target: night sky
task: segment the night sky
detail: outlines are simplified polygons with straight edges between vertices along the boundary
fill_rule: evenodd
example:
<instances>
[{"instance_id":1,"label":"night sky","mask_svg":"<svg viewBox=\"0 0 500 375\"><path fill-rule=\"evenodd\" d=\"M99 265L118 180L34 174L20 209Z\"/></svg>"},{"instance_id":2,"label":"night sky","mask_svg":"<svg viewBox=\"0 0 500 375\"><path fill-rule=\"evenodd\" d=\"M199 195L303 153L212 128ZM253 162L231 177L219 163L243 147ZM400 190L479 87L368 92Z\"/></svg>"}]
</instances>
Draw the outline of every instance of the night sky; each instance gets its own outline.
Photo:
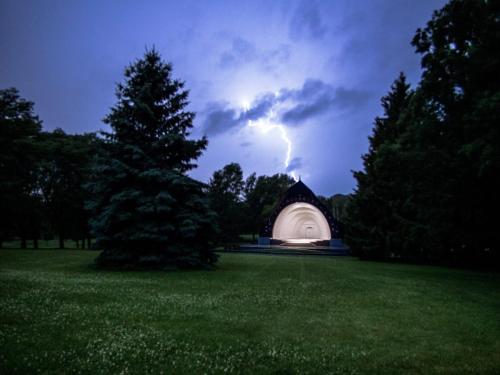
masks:
<instances>
[{"instance_id":1,"label":"night sky","mask_svg":"<svg viewBox=\"0 0 500 375\"><path fill-rule=\"evenodd\" d=\"M433 0L335 1L44 1L0 0L0 88L17 87L23 97L35 102L35 111L43 121L44 129L51 130L59 127L70 133L92 132L106 127L101 121L115 102L115 84L123 80L123 68L154 45L165 60L173 63L174 77L185 81L190 93L190 110L197 112L193 137L207 134L209 145L192 176L206 182L213 171L232 161L240 163L246 176L254 171L258 174L289 173L301 179L318 194L350 193L355 185L351 170L361 169L361 155L366 151L374 117L381 113L380 100L400 71L404 71L413 85L419 80L420 60L410 43L416 29L425 25L434 10L442 7L446 1Z\"/></svg>"}]
</instances>

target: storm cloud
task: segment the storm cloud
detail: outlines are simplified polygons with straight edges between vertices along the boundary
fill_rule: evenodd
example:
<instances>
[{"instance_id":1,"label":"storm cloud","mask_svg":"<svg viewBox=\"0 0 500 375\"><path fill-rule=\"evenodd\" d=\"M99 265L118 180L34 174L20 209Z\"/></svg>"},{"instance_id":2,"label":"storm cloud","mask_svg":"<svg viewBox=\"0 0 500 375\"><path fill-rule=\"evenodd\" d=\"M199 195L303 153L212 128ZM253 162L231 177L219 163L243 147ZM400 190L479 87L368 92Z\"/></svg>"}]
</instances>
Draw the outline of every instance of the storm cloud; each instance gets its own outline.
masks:
<instances>
[{"instance_id":1,"label":"storm cloud","mask_svg":"<svg viewBox=\"0 0 500 375\"><path fill-rule=\"evenodd\" d=\"M240 65L254 61L257 57L257 51L255 45L244 39L239 37L233 39L231 48L223 52L220 58L220 62L219 63L222 68L234 68Z\"/></svg>"},{"instance_id":2,"label":"storm cloud","mask_svg":"<svg viewBox=\"0 0 500 375\"><path fill-rule=\"evenodd\" d=\"M290 22L289 31L290 38L295 40L306 39L320 39L325 35L327 28L321 18L317 4L313 1L304 1L306 0L300 2L294 13Z\"/></svg>"},{"instance_id":3,"label":"storm cloud","mask_svg":"<svg viewBox=\"0 0 500 375\"><path fill-rule=\"evenodd\" d=\"M210 103L207 107L206 111L207 115L203 127L206 135L217 135L234 129L245 124L249 120L256 120L265 117L275 102L275 98L265 95L263 97L256 100L249 109L242 109L238 110L234 108L230 108L220 103Z\"/></svg>"},{"instance_id":4,"label":"storm cloud","mask_svg":"<svg viewBox=\"0 0 500 375\"><path fill-rule=\"evenodd\" d=\"M329 112L338 111L345 111L362 107L366 104L370 97L368 92L363 90L349 89L342 87L335 88L331 85L319 80L307 80L300 90L287 91L283 94L292 98L298 103L296 105L283 113L280 118L282 122L291 126L296 126L313 118Z\"/></svg>"},{"instance_id":5,"label":"storm cloud","mask_svg":"<svg viewBox=\"0 0 500 375\"><path fill-rule=\"evenodd\" d=\"M207 114L204 125L204 130L205 134L210 135L215 135L223 133L228 131L238 126L241 122L240 117L236 111L236 110L229 108L225 108L222 104L218 103L209 103L208 106Z\"/></svg>"},{"instance_id":6,"label":"storm cloud","mask_svg":"<svg viewBox=\"0 0 500 375\"><path fill-rule=\"evenodd\" d=\"M271 69L276 65L286 63L290 57L291 53L291 47L287 44L281 44L272 49L259 49L251 42L241 37L235 37L232 41L231 46L222 53L219 59L219 66L223 69L235 69L239 67L254 63L258 64L263 68L267 70Z\"/></svg>"},{"instance_id":7,"label":"storm cloud","mask_svg":"<svg viewBox=\"0 0 500 375\"><path fill-rule=\"evenodd\" d=\"M249 108L241 109L227 107L219 103L213 103L208 106L206 119L204 125L205 135L216 135L245 125L248 120L256 121L260 119L268 117L271 111L275 112L276 120L285 125L293 127L302 125L310 120L335 111L340 112L363 107L370 98L369 92L341 87L336 88L331 85L320 80L309 79L304 82L303 86L297 89L282 88L277 94L265 93L258 96L252 103Z\"/></svg>"}]
</instances>

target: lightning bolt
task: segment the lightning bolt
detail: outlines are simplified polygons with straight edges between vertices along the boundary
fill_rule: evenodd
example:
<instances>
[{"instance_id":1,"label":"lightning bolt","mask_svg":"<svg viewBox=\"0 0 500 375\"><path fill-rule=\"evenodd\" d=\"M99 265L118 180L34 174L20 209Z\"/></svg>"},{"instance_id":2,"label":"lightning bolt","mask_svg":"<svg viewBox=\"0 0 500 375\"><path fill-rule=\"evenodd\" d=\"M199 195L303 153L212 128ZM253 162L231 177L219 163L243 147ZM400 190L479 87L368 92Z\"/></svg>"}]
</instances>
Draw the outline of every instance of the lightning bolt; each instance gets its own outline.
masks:
<instances>
[{"instance_id":1,"label":"lightning bolt","mask_svg":"<svg viewBox=\"0 0 500 375\"><path fill-rule=\"evenodd\" d=\"M286 170L290 164L292 149L292 142L287 132L285 127L281 124L272 123L271 119L273 116L271 112L271 115L265 118L260 119L256 121L248 120L248 126L257 128L261 130L265 134L272 130L277 129L279 132L282 139L286 145L286 155L284 161L284 166ZM290 173L291 177L297 180L295 172L291 171Z\"/></svg>"}]
</instances>

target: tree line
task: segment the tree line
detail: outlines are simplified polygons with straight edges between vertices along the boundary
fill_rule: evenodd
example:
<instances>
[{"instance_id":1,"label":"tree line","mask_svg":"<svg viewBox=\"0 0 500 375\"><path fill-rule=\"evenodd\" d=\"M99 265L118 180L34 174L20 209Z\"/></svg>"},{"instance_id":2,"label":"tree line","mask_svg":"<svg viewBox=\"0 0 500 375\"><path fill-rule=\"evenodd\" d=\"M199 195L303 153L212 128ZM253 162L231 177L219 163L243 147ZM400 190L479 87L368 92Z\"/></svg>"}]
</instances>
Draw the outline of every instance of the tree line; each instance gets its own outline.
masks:
<instances>
[{"instance_id":1,"label":"tree line","mask_svg":"<svg viewBox=\"0 0 500 375\"><path fill-rule=\"evenodd\" d=\"M88 215L84 207L85 192L83 186L88 177L90 163L98 148L100 142L95 134L69 135L59 128L51 132L42 131L42 123L33 110L33 103L21 98L17 89L12 88L0 91L0 205L2 212L0 216L0 246L8 239L19 238L21 248L26 248L28 239L33 241L33 246L37 248L39 239L59 238L59 247L65 248L65 240L73 240L77 242L77 246L83 248L90 245L90 234L88 224Z\"/></svg>"},{"instance_id":2,"label":"tree line","mask_svg":"<svg viewBox=\"0 0 500 375\"><path fill-rule=\"evenodd\" d=\"M221 231L219 237L222 245L231 245L239 242L241 233L252 236L244 239L254 241L256 236L260 231L285 193L296 181L288 175L279 173L271 176L257 176L254 172L244 179L242 169L238 163L231 163L214 172L208 183L208 194L214 210L218 216L219 227ZM343 221L349 199L349 195L335 194L330 197L318 196L319 200L330 210L339 223Z\"/></svg>"},{"instance_id":3,"label":"tree line","mask_svg":"<svg viewBox=\"0 0 500 375\"><path fill-rule=\"evenodd\" d=\"M241 234L250 234L253 241L279 199L284 193L295 181L288 174L276 174L272 176L258 176L254 173L243 179L243 173L239 164L231 163L214 172L208 184L208 194L214 210L217 214L220 231L219 238L221 244L227 246L239 242Z\"/></svg>"},{"instance_id":4,"label":"tree line","mask_svg":"<svg viewBox=\"0 0 500 375\"><path fill-rule=\"evenodd\" d=\"M26 248L28 239L32 241L34 248L38 248L38 239L57 239L59 248L65 248L65 240L75 241L78 248L90 247L89 211L85 207L85 201L89 199L89 191L86 187L92 177L92 167L107 146L103 138L95 133L77 135L67 134L59 128L51 132L42 131L42 124L33 111L33 103L21 98L17 89L0 90L0 110L2 114L2 152L1 195L3 211L0 239L1 243L14 238L19 238L21 248ZM217 224L219 231L216 243L225 247L240 242L242 233L250 235L246 240L254 240L280 198L295 181L289 175L280 173L270 176L251 174L245 180L240 164L231 163L215 171L204 189L210 200L210 206L217 215ZM331 208L339 219L342 215L346 197L338 194L330 198L319 197L326 206Z\"/></svg>"},{"instance_id":5,"label":"tree line","mask_svg":"<svg viewBox=\"0 0 500 375\"><path fill-rule=\"evenodd\" d=\"M368 152L363 157L364 170L355 172L357 187L348 208L346 219L347 241L354 254L366 259L391 260L462 265L499 266L500 262L498 221L500 184L500 48L500 3L496 1L467 1L450 1L443 9L436 11L426 27L417 31L411 43L421 57L422 74L419 84L412 90L403 73L397 78L388 94L382 98L383 115L375 119Z\"/></svg>"}]
</instances>

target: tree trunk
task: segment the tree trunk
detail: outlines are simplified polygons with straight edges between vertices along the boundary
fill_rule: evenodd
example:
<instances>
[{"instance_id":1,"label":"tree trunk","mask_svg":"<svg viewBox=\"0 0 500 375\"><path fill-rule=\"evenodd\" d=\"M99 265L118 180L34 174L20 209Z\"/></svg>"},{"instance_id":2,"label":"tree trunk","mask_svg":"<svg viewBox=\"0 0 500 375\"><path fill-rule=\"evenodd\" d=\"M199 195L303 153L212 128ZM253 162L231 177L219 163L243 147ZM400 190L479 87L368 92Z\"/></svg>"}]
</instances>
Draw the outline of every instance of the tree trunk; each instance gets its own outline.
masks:
<instances>
[{"instance_id":1,"label":"tree trunk","mask_svg":"<svg viewBox=\"0 0 500 375\"><path fill-rule=\"evenodd\" d=\"M65 247L64 238L61 236L59 236L59 249L64 249Z\"/></svg>"},{"instance_id":2,"label":"tree trunk","mask_svg":"<svg viewBox=\"0 0 500 375\"><path fill-rule=\"evenodd\" d=\"M27 245L27 243L26 238L22 237L21 239L20 248L22 249L26 249Z\"/></svg>"},{"instance_id":3,"label":"tree trunk","mask_svg":"<svg viewBox=\"0 0 500 375\"><path fill-rule=\"evenodd\" d=\"M87 239L87 247L90 251L91 247L91 239L89 236Z\"/></svg>"},{"instance_id":4,"label":"tree trunk","mask_svg":"<svg viewBox=\"0 0 500 375\"><path fill-rule=\"evenodd\" d=\"M76 239L74 240L76 244L76 248L79 249L79 241L80 240Z\"/></svg>"},{"instance_id":5,"label":"tree trunk","mask_svg":"<svg viewBox=\"0 0 500 375\"><path fill-rule=\"evenodd\" d=\"M33 247L34 249L38 249L39 247L38 238L34 238L33 241Z\"/></svg>"},{"instance_id":6,"label":"tree trunk","mask_svg":"<svg viewBox=\"0 0 500 375\"><path fill-rule=\"evenodd\" d=\"M85 248L85 240L84 236L81 240L81 249L84 250Z\"/></svg>"}]
</instances>

